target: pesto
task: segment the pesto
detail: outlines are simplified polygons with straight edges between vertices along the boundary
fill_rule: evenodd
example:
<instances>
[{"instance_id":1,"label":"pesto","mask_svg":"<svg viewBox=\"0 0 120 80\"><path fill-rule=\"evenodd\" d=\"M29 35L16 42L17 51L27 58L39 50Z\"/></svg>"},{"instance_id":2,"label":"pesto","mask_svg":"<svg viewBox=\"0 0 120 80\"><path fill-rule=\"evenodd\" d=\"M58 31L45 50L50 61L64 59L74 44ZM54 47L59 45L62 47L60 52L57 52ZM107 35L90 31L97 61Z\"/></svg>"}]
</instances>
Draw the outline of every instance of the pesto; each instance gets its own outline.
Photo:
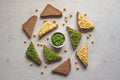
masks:
<instances>
[{"instance_id":1,"label":"pesto","mask_svg":"<svg viewBox=\"0 0 120 80\"><path fill-rule=\"evenodd\" d=\"M81 33L76 30L72 29L73 28L68 28L68 30L71 42L74 48L75 46L75 49L78 45L81 39L82 35Z\"/></svg>"},{"instance_id":2,"label":"pesto","mask_svg":"<svg viewBox=\"0 0 120 80\"><path fill-rule=\"evenodd\" d=\"M32 42L31 42L28 48L27 47L26 55L36 62L37 63L39 63L40 65L41 61L38 55Z\"/></svg>"},{"instance_id":3,"label":"pesto","mask_svg":"<svg viewBox=\"0 0 120 80\"><path fill-rule=\"evenodd\" d=\"M65 36L61 33L58 32L58 33L53 34L51 38L52 43L56 46L60 46L63 45L63 44L65 40Z\"/></svg>"},{"instance_id":4,"label":"pesto","mask_svg":"<svg viewBox=\"0 0 120 80\"><path fill-rule=\"evenodd\" d=\"M49 61L56 61L61 59L62 57L55 52L48 48L49 47L44 46L43 50L45 58Z\"/></svg>"}]
</instances>

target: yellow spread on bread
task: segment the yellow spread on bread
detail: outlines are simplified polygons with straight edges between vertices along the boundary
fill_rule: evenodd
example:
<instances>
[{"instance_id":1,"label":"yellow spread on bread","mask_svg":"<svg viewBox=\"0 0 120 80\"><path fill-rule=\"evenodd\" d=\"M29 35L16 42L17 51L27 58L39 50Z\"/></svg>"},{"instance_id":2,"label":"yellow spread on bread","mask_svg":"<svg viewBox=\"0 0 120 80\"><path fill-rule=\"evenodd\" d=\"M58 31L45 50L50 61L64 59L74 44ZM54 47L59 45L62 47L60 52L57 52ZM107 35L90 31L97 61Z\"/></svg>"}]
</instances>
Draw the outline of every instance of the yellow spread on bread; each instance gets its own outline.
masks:
<instances>
[{"instance_id":1,"label":"yellow spread on bread","mask_svg":"<svg viewBox=\"0 0 120 80\"><path fill-rule=\"evenodd\" d=\"M88 44L87 43L85 44L77 51L77 55L81 61L84 65L86 68L88 64Z\"/></svg>"},{"instance_id":2,"label":"yellow spread on bread","mask_svg":"<svg viewBox=\"0 0 120 80\"><path fill-rule=\"evenodd\" d=\"M54 29L58 27L58 25L54 23L46 21L44 21L40 30L38 36L41 37L45 34Z\"/></svg>"},{"instance_id":3,"label":"yellow spread on bread","mask_svg":"<svg viewBox=\"0 0 120 80\"><path fill-rule=\"evenodd\" d=\"M78 21L78 25L80 29L89 30L90 29L92 29L96 26L92 23L94 22L89 21L91 20L86 19L86 17L79 12L77 14Z\"/></svg>"}]
</instances>

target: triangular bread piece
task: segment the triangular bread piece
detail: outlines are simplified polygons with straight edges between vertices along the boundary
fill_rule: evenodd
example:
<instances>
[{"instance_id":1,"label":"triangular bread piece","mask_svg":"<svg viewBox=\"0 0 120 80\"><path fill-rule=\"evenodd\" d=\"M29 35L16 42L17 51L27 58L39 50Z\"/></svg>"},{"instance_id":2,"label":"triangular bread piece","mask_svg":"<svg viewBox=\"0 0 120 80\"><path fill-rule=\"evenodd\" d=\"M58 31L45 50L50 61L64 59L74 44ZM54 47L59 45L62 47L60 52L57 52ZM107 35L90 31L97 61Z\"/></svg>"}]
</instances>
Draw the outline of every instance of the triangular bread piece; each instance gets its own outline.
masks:
<instances>
[{"instance_id":1,"label":"triangular bread piece","mask_svg":"<svg viewBox=\"0 0 120 80\"><path fill-rule=\"evenodd\" d=\"M50 4L47 4L47 5L40 15L41 18L45 18L54 17L61 17L62 16L62 12Z\"/></svg>"},{"instance_id":2,"label":"triangular bread piece","mask_svg":"<svg viewBox=\"0 0 120 80\"><path fill-rule=\"evenodd\" d=\"M95 27L94 23L87 19L84 15L79 12L77 12L77 22L78 26L81 31L85 31L86 32L94 29Z\"/></svg>"},{"instance_id":3,"label":"triangular bread piece","mask_svg":"<svg viewBox=\"0 0 120 80\"><path fill-rule=\"evenodd\" d=\"M58 66L51 71L54 73L65 75L68 75L71 69L71 65L70 58L68 58L68 59Z\"/></svg>"},{"instance_id":4,"label":"triangular bread piece","mask_svg":"<svg viewBox=\"0 0 120 80\"><path fill-rule=\"evenodd\" d=\"M47 63L50 63L58 61L62 59L62 57L57 53L52 50L46 46L44 44L43 50L44 56Z\"/></svg>"},{"instance_id":5,"label":"triangular bread piece","mask_svg":"<svg viewBox=\"0 0 120 80\"><path fill-rule=\"evenodd\" d=\"M69 27L66 27L69 34L70 40L72 44L73 49L75 50L79 43L82 37L82 34L78 31Z\"/></svg>"},{"instance_id":6,"label":"triangular bread piece","mask_svg":"<svg viewBox=\"0 0 120 80\"><path fill-rule=\"evenodd\" d=\"M28 36L29 37L31 38L34 28L37 18L37 17L38 16L34 15L26 21L22 26L23 29Z\"/></svg>"},{"instance_id":7,"label":"triangular bread piece","mask_svg":"<svg viewBox=\"0 0 120 80\"><path fill-rule=\"evenodd\" d=\"M40 38L47 33L57 28L59 26L56 24L51 22L45 21L44 21L41 27L38 35Z\"/></svg>"},{"instance_id":8,"label":"triangular bread piece","mask_svg":"<svg viewBox=\"0 0 120 80\"><path fill-rule=\"evenodd\" d=\"M38 64L41 64L41 60L35 48L33 43L31 41L28 47L26 52L26 56Z\"/></svg>"},{"instance_id":9,"label":"triangular bread piece","mask_svg":"<svg viewBox=\"0 0 120 80\"><path fill-rule=\"evenodd\" d=\"M85 67L89 66L88 65L88 44L87 43L83 45L77 52L77 54L76 54Z\"/></svg>"}]
</instances>

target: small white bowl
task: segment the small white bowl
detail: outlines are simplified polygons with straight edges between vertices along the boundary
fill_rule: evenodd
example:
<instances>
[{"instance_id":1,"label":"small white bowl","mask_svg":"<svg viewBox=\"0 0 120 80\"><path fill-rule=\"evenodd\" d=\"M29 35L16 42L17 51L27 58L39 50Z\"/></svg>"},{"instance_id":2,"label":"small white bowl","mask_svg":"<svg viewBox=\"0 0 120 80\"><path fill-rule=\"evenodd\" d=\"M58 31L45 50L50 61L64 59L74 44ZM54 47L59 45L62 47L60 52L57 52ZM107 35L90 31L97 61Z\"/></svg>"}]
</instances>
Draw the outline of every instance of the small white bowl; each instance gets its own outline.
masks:
<instances>
[{"instance_id":1,"label":"small white bowl","mask_svg":"<svg viewBox=\"0 0 120 80\"><path fill-rule=\"evenodd\" d=\"M50 44L55 48L59 48L63 47L66 41L66 38L64 34L60 32L54 32L50 37ZM59 46L57 46L53 44L51 39L53 34L55 34L58 33L62 34L65 38L65 39L63 44Z\"/></svg>"}]
</instances>

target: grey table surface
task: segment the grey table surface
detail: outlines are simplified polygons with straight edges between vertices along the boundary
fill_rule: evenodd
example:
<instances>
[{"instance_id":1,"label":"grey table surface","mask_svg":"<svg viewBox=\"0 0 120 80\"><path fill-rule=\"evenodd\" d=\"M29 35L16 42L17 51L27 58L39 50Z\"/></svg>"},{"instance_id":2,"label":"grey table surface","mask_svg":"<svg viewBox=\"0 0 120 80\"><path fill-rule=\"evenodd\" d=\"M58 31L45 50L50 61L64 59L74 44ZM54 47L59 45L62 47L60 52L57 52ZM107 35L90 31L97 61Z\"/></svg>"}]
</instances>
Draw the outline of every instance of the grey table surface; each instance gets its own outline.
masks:
<instances>
[{"instance_id":1,"label":"grey table surface","mask_svg":"<svg viewBox=\"0 0 120 80\"><path fill-rule=\"evenodd\" d=\"M0 80L119 80L120 78L120 34L119 36L120 28L120 0L0 0L0 53ZM49 3L55 6L62 11L63 11L63 7L67 7L67 11L63 13L63 17L61 18L56 19L59 26L58 29L57 29L46 35L41 39L39 40L38 37L29 39L27 37L24 33L21 27L21 26L28 18L34 14L38 16L39 18L39 16L43 9L48 3ZM69 26L75 29L77 29L76 16L76 12L79 11L82 13L87 13L87 17L95 23L96 27L92 33L93 33L92 37L88 40L86 38L86 34L84 34L80 43L76 50L78 50L81 46L87 42L89 45L89 49L88 53L89 57L89 64L87 68L88 69L84 69L80 63L78 63L78 66L80 66L80 70L77 71L75 68L76 67L74 63L77 59L75 55L75 51L73 51L69 40L67 31L65 30L66 26ZM58 53L63 56L63 59L59 62L48 65L48 68L45 69L43 65L44 65L42 47L37 47L37 42L40 41L44 43L51 48L52 48L49 43L50 42L45 40L47 36L56 31L60 31L62 32L66 35L67 39L67 43L66 44ZM32 40L43 62L41 66L35 66L37 65L30 66L30 62L25 56L26 49L30 42ZM51 69L52 69L61 63L69 57L71 58L71 62L72 66L70 74L67 76L56 75L51 73ZM44 20L52 21L55 18L49 19L40 19L38 18L33 33L38 33L41 25ZM73 17L69 19L67 24L63 27L62 24L64 20L64 16L68 15L72 12L73 16ZM44 69L44 75L40 75L40 70ZM93 46L91 43L92 38L93 39L95 40L95 44ZM28 39L26 44L23 43L24 39ZM35 12L35 8L38 8L39 10L36 14ZM69 51L66 53L64 53L64 49L66 49Z\"/></svg>"}]
</instances>

